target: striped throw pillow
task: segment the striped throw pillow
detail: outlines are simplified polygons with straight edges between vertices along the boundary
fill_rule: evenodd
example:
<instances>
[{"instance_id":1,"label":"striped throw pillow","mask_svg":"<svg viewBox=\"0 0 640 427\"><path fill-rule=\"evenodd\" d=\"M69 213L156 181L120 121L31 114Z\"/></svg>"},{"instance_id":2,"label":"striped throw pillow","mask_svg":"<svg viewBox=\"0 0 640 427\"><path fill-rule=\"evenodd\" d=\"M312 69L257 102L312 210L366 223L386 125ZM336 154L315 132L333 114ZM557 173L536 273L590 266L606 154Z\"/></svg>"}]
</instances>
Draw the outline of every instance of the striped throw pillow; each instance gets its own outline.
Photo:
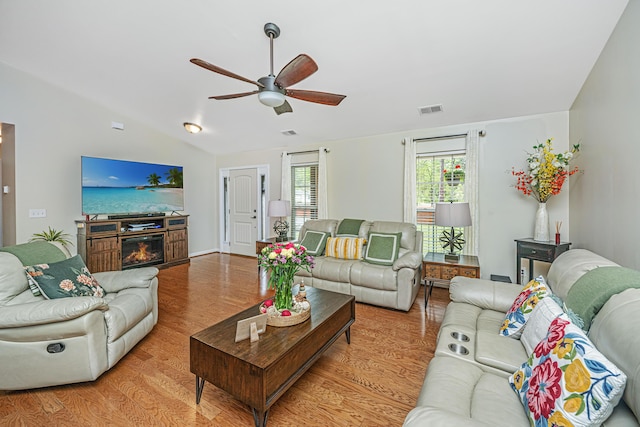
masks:
<instances>
[{"instance_id":1,"label":"striped throw pillow","mask_svg":"<svg viewBox=\"0 0 640 427\"><path fill-rule=\"evenodd\" d=\"M343 259L351 259L353 260L362 259L363 255L363 247L366 241L366 238L346 237L329 237L326 246L326 256Z\"/></svg>"}]
</instances>

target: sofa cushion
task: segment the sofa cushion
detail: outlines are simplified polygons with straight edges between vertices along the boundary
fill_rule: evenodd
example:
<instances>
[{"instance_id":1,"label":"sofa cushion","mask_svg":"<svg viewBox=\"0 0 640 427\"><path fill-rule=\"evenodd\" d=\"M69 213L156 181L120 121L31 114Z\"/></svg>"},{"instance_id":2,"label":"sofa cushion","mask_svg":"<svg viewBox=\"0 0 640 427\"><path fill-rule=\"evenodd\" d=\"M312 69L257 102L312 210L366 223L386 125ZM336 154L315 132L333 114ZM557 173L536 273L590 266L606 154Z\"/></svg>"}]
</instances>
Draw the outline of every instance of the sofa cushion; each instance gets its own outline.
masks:
<instances>
[{"instance_id":1,"label":"sofa cushion","mask_svg":"<svg viewBox=\"0 0 640 427\"><path fill-rule=\"evenodd\" d=\"M316 220L307 220L302 226L299 233L299 236L304 236L307 230L321 231L329 233L330 236L335 236L338 223L338 220L326 219L320 219Z\"/></svg>"},{"instance_id":2,"label":"sofa cushion","mask_svg":"<svg viewBox=\"0 0 640 427\"><path fill-rule=\"evenodd\" d=\"M551 322L546 338L537 345L526 363L508 379L521 400L532 425L571 425L590 426L600 425L611 413L621 397L626 383L626 375L597 350L581 329L571 323L567 315L562 314Z\"/></svg>"},{"instance_id":3,"label":"sofa cushion","mask_svg":"<svg viewBox=\"0 0 640 427\"><path fill-rule=\"evenodd\" d=\"M527 418L517 398L510 389L509 384L505 377L486 372L476 365L449 356L435 356L429 363L427 373L417 401L417 407L410 412L405 419L404 426L418 427L435 425L448 426L524 426L528 425Z\"/></svg>"},{"instance_id":4,"label":"sofa cushion","mask_svg":"<svg viewBox=\"0 0 640 427\"><path fill-rule=\"evenodd\" d=\"M40 241L34 241L32 242L4 247L0 248L0 252L6 252L14 255L24 266L38 263L48 263L62 261L68 257L54 242ZM28 278L28 284L34 296L40 296L41 294L36 282Z\"/></svg>"},{"instance_id":5,"label":"sofa cushion","mask_svg":"<svg viewBox=\"0 0 640 427\"><path fill-rule=\"evenodd\" d=\"M325 256L315 258L315 267L312 269L311 276L314 277L333 282L344 283L350 283L350 275L352 267L355 264L361 263L361 261L355 260L345 260ZM295 274L305 276L302 269Z\"/></svg>"},{"instance_id":6,"label":"sofa cushion","mask_svg":"<svg viewBox=\"0 0 640 427\"><path fill-rule=\"evenodd\" d=\"M505 372L505 376L517 370L528 357L527 353L519 340L515 340L495 333L495 328L490 332L482 330L477 330L475 337L476 342L475 347L475 360L483 365L498 369Z\"/></svg>"},{"instance_id":7,"label":"sofa cushion","mask_svg":"<svg viewBox=\"0 0 640 427\"><path fill-rule=\"evenodd\" d=\"M380 221L376 221L371 223L369 230L369 232L392 233L402 233L400 244L400 248L408 249L412 251L416 250L416 243L417 229L415 224L404 222Z\"/></svg>"},{"instance_id":8,"label":"sofa cushion","mask_svg":"<svg viewBox=\"0 0 640 427\"><path fill-rule=\"evenodd\" d=\"M543 277L540 276L535 279L531 280L522 290L506 314L504 322L500 330L500 334L514 338L519 339L527 321L533 309L540 299L544 298L550 292Z\"/></svg>"},{"instance_id":9,"label":"sofa cushion","mask_svg":"<svg viewBox=\"0 0 640 427\"><path fill-rule=\"evenodd\" d=\"M391 266L395 261L397 259L402 233L392 233L370 232L367 242L367 247L365 251L364 260L372 264Z\"/></svg>"},{"instance_id":10,"label":"sofa cushion","mask_svg":"<svg viewBox=\"0 0 640 427\"><path fill-rule=\"evenodd\" d=\"M326 256L335 258L357 260L362 259L363 255L363 249L366 239L354 237L330 237L327 239L326 250Z\"/></svg>"},{"instance_id":11,"label":"sofa cushion","mask_svg":"<svg viewBox=\"0 0 640 427\"><path fill-rule=\"evenodd\" d=\"M38 285L34 278L30 275L27 269L30 267L26 267L24 268L26 275L27 279L30 290L34 296L42 296L42 294Z\"/></svg>"},{"instance_id":12,"label":"sofa cushion","mask_svg":"<svg viewBox=\"0 0 640 427\"><path fill-rule=\"evenodd\" d=\"M350 277L350 285L363 287L376 290L397 291L398 285L398 272L387 266L372 264L366 262L358 261L351 266Z\"/></svg>"},{"instance_id":13,"label":"sofa cushion","mask_svg":"<svg viewBox=\"0 0 640 427\"><path fill-rule=\"evenodd\" d=\"M339 224L336 232L336 236L351 237L358 237L361 225L365 221L361 219L352 219L344 218Z\"/></svg>"},{"instance_id":14,"label":"sofa cushion","mask_svg":"<svg viewBox=\"0 0 640 427\"><path fill-rule=\"evenodd\" d=\"M0 252L0 306L4 305L29 288L23 267L23 266L19 259L10 253Z\"/></svg>"},{"instance_id":15,"label":"sofa cushion","mask_svg":"<svg viewBox=\"0 0 640 427\"><path fill-rule=\"evenodd\" d=\"M546 337L548 329L552 321L557 317L563 314L563 310L554 299L550 297L541 299L534 308L521 336L521 341L526 351L527 355L531 354L536 345Z\"/></svg>"},{"instance_id":16,"label":"sofa cushion","mask_svg":"<svg viewBox=\"0 0 640 427\"><path fill-rule=\"evenodd\" d=\"M4 247L0 248L0 251L4 252L8 252L16 256L24 266L40 263L50 263L62 261L68 258L64 251L53 242L41 241L34 241L32 242Z\"/></svg>"},{"instance_id":17,"label":"sofa cushion","mask_svg":"<svg viewBox=\"0 0 640 427\"><path fill-rule=\"evenodd\" d=\"M77 255L71 258L49 264L40 264L26 267L27 273L35 280L43 295L48 299L83 296L91 296L100 297L104 296L104 291L95 278L91 274L80 256L81 255Z\"/></svg>"},{"instance_id":18,"label":"sofa cushion","mask_svg":"<svg viewBox=\"0 0 640 427\"><path fill-rule=\"evenodd\" d=\"M330 233L311 230L307 230L300 244L306 248L308 254L314 256L319 256L323 254L325 250L327 239L330 235Z\"/></svg>"}]
</instances>

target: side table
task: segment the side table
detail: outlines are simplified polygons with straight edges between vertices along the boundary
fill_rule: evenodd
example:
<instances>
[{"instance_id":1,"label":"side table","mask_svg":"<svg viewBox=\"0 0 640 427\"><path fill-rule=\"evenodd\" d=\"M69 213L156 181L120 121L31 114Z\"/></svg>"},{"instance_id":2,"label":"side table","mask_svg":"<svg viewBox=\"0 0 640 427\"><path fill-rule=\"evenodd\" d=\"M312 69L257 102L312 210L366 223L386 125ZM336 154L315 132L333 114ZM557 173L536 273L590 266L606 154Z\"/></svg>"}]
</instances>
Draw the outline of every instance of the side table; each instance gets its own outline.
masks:
<instances>
[{"instance_id":1,"label":"side table","mask_svg":"<svg viewBox=\"0 0 640 427\"><path fill-rule=\"evenodd\" d=\"M264 248L271 244L274 244L278 242L276 237L272 237L265 239L256 241L256 254L259 255ZM289 237L287 241L286 242L293 242L294 241L293 237ZM285 242L281 242L281 243L285 243Z\"/></svg>"},{"instance_id":2,"label":"side table","mask_svg":"<svg viewBox=\"0 0 640 427\"><path fill-rule=\"evenodd\" d=\"M425 285L425 311L427 307L428 300L431 295L434 283L449 284L451 279L456 276L463 276L473 278L480 278L480 268L477 256L461 255L458 261L445 261L444 254L429 252L423 257L423 281Z\"/></svg>"},{"instance_id":3,"label":"side table","mask_svg":"<svg viewBox=\"0 0 640 427\"><path fill-rule=\"evenodd\" d=\"M538 261L551 263L562 253L569 250L570 242L561 242L557 244L553 241L542 242L540 241L536 241L530 238L515 239L517 247L516 266L516 271L517 283L521 285L521 259L524 258L529 260L529 281L533 279L533 265L534 261Z\"/></svg>"}]
</instances>

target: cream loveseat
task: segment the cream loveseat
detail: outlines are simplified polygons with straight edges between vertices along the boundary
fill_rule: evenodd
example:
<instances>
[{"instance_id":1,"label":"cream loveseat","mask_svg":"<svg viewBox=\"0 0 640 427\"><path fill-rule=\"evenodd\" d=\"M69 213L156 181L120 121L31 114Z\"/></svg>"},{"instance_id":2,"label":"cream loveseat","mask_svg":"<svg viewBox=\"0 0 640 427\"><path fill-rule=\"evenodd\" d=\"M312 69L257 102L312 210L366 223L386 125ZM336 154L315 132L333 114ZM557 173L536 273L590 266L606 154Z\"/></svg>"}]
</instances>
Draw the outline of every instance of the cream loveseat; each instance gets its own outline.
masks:
<instances>
[{"instance_id":1,"label":"cream loveseat","mask_svg":"<svg viewBox=\"0 0 640 427\"><path fill-rule=\"evenodd\" d=\"M369 239L370 233L387 234L400 233L399 248L396 259L389 265L374 264L363 259L344 259L326 256L324 251L315 257L315 266L310 273L303 270L299 271L295 282L303 280L306 285L340 293L354 295L357 301L400 310L407 311L411 308L420 287L422 260L422 247L423 237L414 224L400 222L378 221L362 221L350 236ZM300 242L304 240L307 231L323 232L332 237L336 237L341 225L345 225L349 219L341 220L328 219L324 220L310 220L305 223L299 232ZM363 249L363 256L367 253L367 242Z\"/></svg>"},{"instance_id":2,"label":"cream loveseat","mask_svg":"<svg viewBox=\"0 0 640 427\"><path fill-rule=\"evenodd\" d=\"M94 273L93 277L99 282L102 297L90 296L68 297L52 299L34 295L28 282L24 266L52 267L63 265L67 262L82 260L78 258L68 258L68 252L53 244L46 242L33 242L0 249L0 390L18 390L95 380L104 372L112 367L147 334L151 331L157 321L158 314L157 297L157 268L150 267L124 271Z\"/></svg>"},{"instance_id":3,"label":"cream loveseat","mask_svg":"<svg viewBox=\"0 0 640 427\"><path fill-rule=\"evenodd\" d=\"M602 425L609 426L637 426L640 413L640 336L637 332L640 321L640 272L622 268L604 258L584 249L574 249L561 254L551 265L546 281L555 296L548 296L538 301L526 322L520 340L498 334L508 311L523 288L512 284L459 277L453 278L450 288L451 303L447 306L437 341L435 356L431 361L416 406L406 417L404 426L530 426L523 404L507 378L519 370L529 356L524 344L530 346L538 340L526 341L538 333L536 323L546 307L556 306L562 314L563 308L549 300L564 301L564 309L574 320L579 313L588 331L588 337L598 350L621 371L627 376L623 397ZM576 411L582 389L573 398L564 400L565 409ZM550 335L544 332L531 354L532 359ZM602 365L586 362L586 366L607 373ZM582 411L583 417L595 409L592 405ZM559 345L552 352L561 353ZM572 358L576 352L563 355ZM553 425L569 425L565 422Z\"/></svg>"}]
</instances>

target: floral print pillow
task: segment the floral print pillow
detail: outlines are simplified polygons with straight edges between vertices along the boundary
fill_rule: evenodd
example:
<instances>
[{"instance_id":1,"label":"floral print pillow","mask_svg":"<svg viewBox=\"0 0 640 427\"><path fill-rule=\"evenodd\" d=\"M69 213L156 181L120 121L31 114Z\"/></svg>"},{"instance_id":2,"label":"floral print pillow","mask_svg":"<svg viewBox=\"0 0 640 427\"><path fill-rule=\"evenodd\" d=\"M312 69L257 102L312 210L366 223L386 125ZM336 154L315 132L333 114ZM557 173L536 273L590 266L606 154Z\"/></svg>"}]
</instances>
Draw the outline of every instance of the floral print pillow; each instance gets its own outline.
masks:
<instances>
[{"instance_id":1,"label":"floral print pillow","mask_svg":"<svg viewBox=\"0 0 640 427\"><path fill-rule=\"evenodd\" d=\"M552 321L545 338L537 345L527 361L509 379L511 386L519 396L532 426L592 426L599 425L607 419L622 396L626 382L626 375L601 354L593 345L581 329L574 325L566 314L562 314Z\"/></svg>"},{"instance_id":2,"label":"floral print pillow","mask_svg":"<svg viewBox=\"0 0 640 427\"><path fill-rule=\"evenodd\" d=\"M547 286L543 276L539 276L535 279L530 281L522 290L507 313L504 321L499 331L501 335L508 336L512 338L519 339L530 315L538 301L551 293Z\"/></svg>"},{"instance_id":3,"label":"floral print pillow","mask_svg":"<svg viewBox=\"0 0 640 427\"><path fill-rule=\"evenodd\" d=\"M77 255L73 257L59 262L48 264L42 264L25 267L26 272L37 285L43 295L48 299L82 296L87 296L104 297L105 291L91 274L80 256Z\"/></svg>"}]
</instances>

